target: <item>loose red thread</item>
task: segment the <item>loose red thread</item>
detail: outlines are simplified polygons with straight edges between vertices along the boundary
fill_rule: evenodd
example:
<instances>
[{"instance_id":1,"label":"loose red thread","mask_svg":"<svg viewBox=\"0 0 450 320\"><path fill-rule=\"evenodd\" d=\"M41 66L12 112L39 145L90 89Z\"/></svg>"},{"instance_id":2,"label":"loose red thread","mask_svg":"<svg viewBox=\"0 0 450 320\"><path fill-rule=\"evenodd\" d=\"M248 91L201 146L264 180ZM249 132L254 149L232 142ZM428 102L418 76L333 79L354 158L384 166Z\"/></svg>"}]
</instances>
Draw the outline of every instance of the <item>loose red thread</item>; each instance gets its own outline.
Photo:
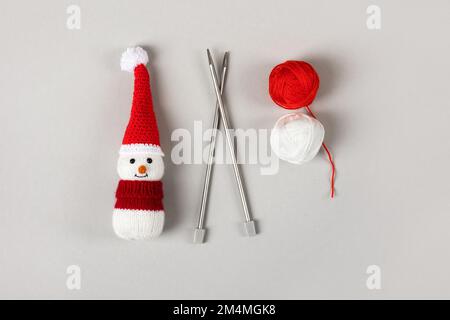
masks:
<instances>
[{"instance_id":1,"label":"loose red thread","mask_svg":"<svg viewBox=\"0 0 450 320\"><path fill-rule=\"evenodd\" d=\"M331 198L334 198L334 190L335 172L335 167L334 162L332 158L332 154L331 153L324 142L323 141L322 145L327 154L331 167L332 171L331 176ZM316 117L308 106L306 106L306 108L308 112L313 118L317 119Z\"/></svg>"}]
</instances>

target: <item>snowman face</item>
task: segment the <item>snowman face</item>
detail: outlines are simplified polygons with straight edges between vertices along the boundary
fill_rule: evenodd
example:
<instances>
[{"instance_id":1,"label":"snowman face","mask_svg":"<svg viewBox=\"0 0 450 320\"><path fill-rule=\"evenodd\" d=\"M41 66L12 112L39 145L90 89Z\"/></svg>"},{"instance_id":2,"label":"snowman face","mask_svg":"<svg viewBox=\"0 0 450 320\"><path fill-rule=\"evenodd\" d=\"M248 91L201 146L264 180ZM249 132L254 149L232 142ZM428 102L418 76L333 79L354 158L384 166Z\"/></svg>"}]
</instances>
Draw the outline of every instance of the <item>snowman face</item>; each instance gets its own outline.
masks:
<instances>
[{"instance_id":1,"label":"snowman face","mask_svg":"<svg viewBox=\"0 0 450 320\"><path fill-rule=\"evenodd\" d=\"M117 170L119 175L121 179L126 180L139 180L156 181L161 179L164 173L164 164L162 158L162 156L153 154L137 154L135 155L120 155L118 161Z\"/></svg>"}]
</instances>

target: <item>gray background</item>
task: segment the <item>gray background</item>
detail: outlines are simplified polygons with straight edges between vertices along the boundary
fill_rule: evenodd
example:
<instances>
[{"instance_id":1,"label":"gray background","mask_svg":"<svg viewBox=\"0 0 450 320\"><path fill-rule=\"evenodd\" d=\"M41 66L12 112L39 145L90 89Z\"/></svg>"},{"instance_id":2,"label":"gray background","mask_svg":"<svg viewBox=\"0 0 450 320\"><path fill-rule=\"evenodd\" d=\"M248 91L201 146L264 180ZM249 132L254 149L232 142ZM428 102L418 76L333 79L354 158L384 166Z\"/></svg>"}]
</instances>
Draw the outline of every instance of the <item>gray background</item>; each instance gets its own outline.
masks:
<instances>
[{"instance_id":1,"label":"gray background","mask_svg":"<svg viewBox=\"0 0 450 320\"><path fill-rule=\"evenodd\" d=\"M269 298L450 298L449 213L450 144L449 109L450 48L448 41L450 3L446 1L286 1L139 1L2 1L0 13L0 181L0 298ZM321 76L321 88L313 108L326 129L326 141L334 154L337 168L336 199L328 199L329 166L323 153L309 163L299 167L282 161L278 175L262 176L258 165L242 165L252 211L259 224L260 235L249 240L240 234L241 208L230 165L215 167L208 217L209 241L200 247L190 243L199 205L204 165L174 165L166 156L165 201L167 216L166 230L159 239L143 242L126 242L115 237L111 225L111 214L117 182L116 165L117 153L128 118L132 88L132 76L119 70L119 60L123 49L139 44L149 49L153 91L163 148L170 154L170 133L177 128L192 130L195 119L203 121L206 128L211 122L214 100L204 49L210 45L218 61L225 49L232 51L227 98L231 119L236 128L269 128L287 111L274 106L267 92L270 68L287 59L310 60ZM75 263L82 268L82 289L76 292L66 289L66 267ZM366 9L372 3L382 7L382 29L374 32L366 28ZM366 266L378 264L382 271L382 290L367 290ZM67 5L78 4L81 8L81 30L66 29Z\"/></svg>"}]
</instances>

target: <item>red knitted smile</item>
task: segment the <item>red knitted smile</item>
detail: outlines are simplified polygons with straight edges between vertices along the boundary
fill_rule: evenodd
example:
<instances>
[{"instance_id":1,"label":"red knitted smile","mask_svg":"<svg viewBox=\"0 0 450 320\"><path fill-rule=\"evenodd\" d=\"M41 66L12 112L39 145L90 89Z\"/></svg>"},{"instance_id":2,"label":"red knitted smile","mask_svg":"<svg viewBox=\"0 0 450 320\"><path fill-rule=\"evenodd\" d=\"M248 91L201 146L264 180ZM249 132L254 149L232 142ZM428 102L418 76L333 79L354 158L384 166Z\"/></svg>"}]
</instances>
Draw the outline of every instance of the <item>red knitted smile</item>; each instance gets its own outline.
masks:
<instances>
[{"instance_id":1,"label":"red knitted smile","mask_svg":"<svg viewBox=\"0 0 450 320\"><path fill-rule=\"evenodd\" d=\"M148 177L148 176L147 172L144 176L140 176L136 174L133 176L140 178L144 178Z\"/></svg>"}]
</instances>

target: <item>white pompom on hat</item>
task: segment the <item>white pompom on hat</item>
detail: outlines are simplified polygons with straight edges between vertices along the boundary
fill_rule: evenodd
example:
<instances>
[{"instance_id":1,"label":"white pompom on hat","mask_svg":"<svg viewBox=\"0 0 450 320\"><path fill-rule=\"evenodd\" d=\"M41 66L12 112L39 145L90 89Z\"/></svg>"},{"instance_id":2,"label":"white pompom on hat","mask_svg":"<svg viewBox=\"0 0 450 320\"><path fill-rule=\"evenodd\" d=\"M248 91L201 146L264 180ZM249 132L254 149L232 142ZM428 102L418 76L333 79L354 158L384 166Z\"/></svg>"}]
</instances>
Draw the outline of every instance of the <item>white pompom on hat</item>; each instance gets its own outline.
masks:
<instances>
[{"instance_id":1,"label":"white pompom on hat","mask_svg":"<svg viewBox=\"0 0 450 320\"><path fill-rule=\"evenodd\" d=\"M127 48L125 52L122 54L120 63L121 69L121 70L131 72L133 72L136 66L140 64L146 65L147 64L149 60L147 52L142 48L140 47L133 47L131 48Z\"/></svg>"},{"instance_id":2,"label":"white pompom on hat","mask_svg":"<svg viewBox=\"0 0 450 320\"><path fill-rule=\"evenodd\" d=\"M281 159L294 164L302 164L311 160L316 156L323 142L325 132L322 124L316 119L301 112L296 112L285 115L278 119L271 133L270 141L273 152Z\"/></svg>"}]
</instances>

